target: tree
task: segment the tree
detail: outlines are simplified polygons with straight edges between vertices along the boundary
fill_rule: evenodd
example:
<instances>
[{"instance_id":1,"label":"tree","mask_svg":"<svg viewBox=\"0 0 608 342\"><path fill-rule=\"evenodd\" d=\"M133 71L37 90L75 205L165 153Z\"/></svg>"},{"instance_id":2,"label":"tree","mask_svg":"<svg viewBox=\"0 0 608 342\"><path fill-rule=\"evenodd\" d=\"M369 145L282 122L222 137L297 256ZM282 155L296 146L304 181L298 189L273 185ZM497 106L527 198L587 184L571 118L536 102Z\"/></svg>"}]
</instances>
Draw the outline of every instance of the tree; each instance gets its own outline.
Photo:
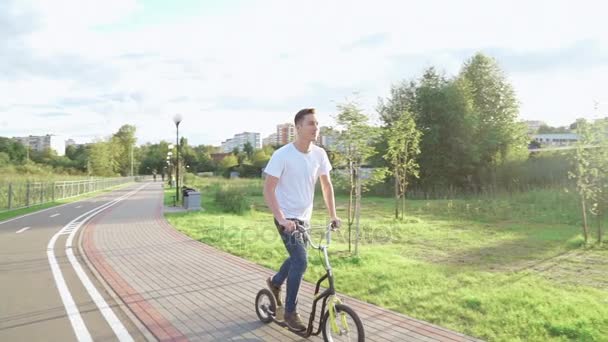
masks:
<instances>
[{"instance_id":1,"label":"tree","mask_svg":"<svg viewBox=\"0 0 608 342\"><path fill-rule=\"evenodd\" d=\"M593 147L590 148L591 152L591 162L594 167L593 178L593 205L591 209L591 213L596 216L597 228L597 242L600 246L603 242L603 231L602 222L608 209L608 118L597 120L592 127Z\"/></svg>"},{"instance_id":2,"label":"tree","mask_svg":"<svg viewBox=\"0 0 608 342\"><path fill-rule=\"evenodd\" d=\"M52 164L54 159L58 157L57 152L50 148L45 148L41 151L32 151L31 154L31 158L34 162L43 164L47 164L51 165Z\"/></svg>"},{"instance_id":3,"label":"tree","mask_svg":"<svg viewBox=\"0 0 608 342\"><path fill-rule=\"evenodd\" d=\"M395 182L395 219L399 218L399 202L401 199L401 219L403 220L405 209L405 193L411 177L419 177L418 171L419 167L416 159L420 152L419 144L422 133L417 129L413 115L409 111L404 111L399 117L394 119L391 126L386 129L385 132L387 139L388 148L384 157L390 164Z\"/></svg>"},{"instance_id":4,"label":"tree","mask_svg":"<svg viewBox=\"0 0 608 342\"><path fill-rule=\"evenodd\" d=\"M87 167L87 163L89 156L89 152L86 145L71 145L66 148L66 154L65 152L66 157L73 161L74 161L74 167L82 171L86 171Z\"/></svg>"},{"instance_id":5,"label":"tree","mask_svg":"<svg viewBox=\"0 0 608 342\"><path fill-rule=\"evenodd\" d=\"M25 146L19 142L12 139L7 138L3 137L0 137L0 152L4 152L9 156L9 160L13 163L22 163L26 160L27 151Z\"/></svg>"},{"instance_id":6,"label":"tree","mask_svg":"<svg viewBox=\"0 0 608 342\"><path fill-rule=\"evenodd\" d=\"M337 138L337 143L338 147L342 152L348 170L350 190L349 194L348 217L347 221L349 234L349 251L351 251L351 235L353 223L355 226L356 233L355 238L355 255L358 255L358 245L360 237L360 228L359 224L362 186L361 171L361 167L368 158L377 153L374 149L372 143L378 138L380 131L375 127L369 126L369 117L353 102L346 102L348 103L338 105L339 112L336 118L337 127L339 131Z\"/></svg>"},{"instance_id":7,"label":"tree","mask_svg":"<svg viewBox=\"0 0 608 342\"><path fill-rule=\"evenodd\" d=\"M166 166L166 159L168 148L169 143L165 141L161 141L160 143L154 144L149 143L141 146L139 150L140 150L140 154L138 170L138 174L151 174L155 169L157 173L162 173Z\"/></svg>"},{"instance_id":8,"label":"tree","mask_svg":"<svg viewBox=\"0 0 608 342\"><path fill-rule=\"evenodd\" d=\"M264 150L260 149L261 150L256 150L254 154L253 153L252 161L253 165L259 168L264 168L267 164L270 158L270 157Z\"/></svg>"},{"instance_id":9,"label":"tree","mask_svg":"<svg viewBox=\"0 0 608 342\"><path fill-rule=\"evenodd\" d=\"M570 124L569 129L571 131L576 131L578 127L579 124L583 124L587 122L587 120L583 118L577 118L574 123Z\"/></svg>"},{"instance_id":10,"label":"tree","mask_svg":"<svg viewBox=\"0 0 608 342\"><path fill-rule=\"evenodd\" d=\"M253 146L252 145L248 140L244 145L243 148L243 150L246 154L248 160L252 161L254 150Z\"/></svg>"},{"instance_id":11,"label":"tree","mask_svg":"<svg viewBox=\"0 0 608 342\"><path fill-rule=\"evenodd\" d=\"M184 170L184 176L188 172L195 172L198 168L199 158L195 151L188 143L187 138L183 137L180 140L180 170Z\"/></svg>"},{"instance_id":12,"label":"tree","mask_svg":"<svg viewBox=\"0 0 608 342\"><path fill-rule=\"evenodd\" d=\"M220 162L219 165L222 170L225 170L229 168L234 166L239 165L237 158L237 157L232 154L225 156Z\"/></svg>"},{"instance_id":13,"label":"tree","mask_svg":"<svg viewBox=\"0 0 608 342\"><path fill-rule=\"evenodd\" d=\"M576 144L575 165L575 171L569 173L570 178L576 179L577 191L580 197L581 209L583 222L582 227L585 245L589 243L589 221L588 212L597 217L597 241L600 245L603 239L601 223L605 214L608 209L608 120L603 119L591 124L585 121L581 121L577 123L577 132L579 139Z\"/></svg>"},{"instance_id":14,"label":"tree","mask_svg":"<svg viewBox=\"0 0 608 342\"><path fill-rule=\"evenodd\" d=\"M111 143L104 141L99 141L92 144L90 152L90 159L91 171L93 175L100 176L114 176L116 175L115 171L116 167L115 162L112 151Z\"/></svg>"},{"instance_id":15,"label":"tree","mask_svg":"<svg viewBox=\"0 0 608 342\"><path fill-rule=\"evenodd\" d=\"M126 176L131 174L131 166L133 149L136 141L135 132L136 134L136 127L132 125L122 125L119 129L111 138L111 148L113 157L115 161L115 172L120 174Z\"/></svg>"},{"instance_id":16,"label":"tree","mask_svg":"<svg viewBox=\"0 0 608 342\"><path fill-rule=\"evenodd\" d=\"M570 132L570 128L564 127L566 126L554 127L543 124L539 128L537 132L539 134L545 134L564 133L568 133ZM576 122L569 126L575 128L576 128Z\"/></svg>"},{"instance_id":17,"label":"tree","mask_svg":"<svg viewBox=\"0 0 608 342\"><path fill-rule=\"evenodd\" d=\"M417 91L417 85L415 81L411 80L409 81L403 81L396 85L391 86L390 95L387 99L380 98L377 110L381 119L385 124L389 125L394 121L398 120L402 112L407 111L414 113L417 101L416 97Z\"/></svg>"},{"instance_id":18,"label":"tree","mask_svg":"<svg viewBox=\"0 0 608 342\"><path fill-rule=\"evenodd\" d=\"M215 148L212 146L200 145L193 148L196 154L198 163L197 162L196 171L201 172L214 171L216 167L214 162L210 154L215 152Z\"/></svg>"},{"instance_id":19,"label":"tree","mask_svg":"<svg viewBox=\"0 0 608 342\"><path fill-rule=\"evenodd\" d=\"M472 102L465 83L458 80L448 80L433 68L429 68L423 74L416 89L416 101L413 114L417 127L422 133L420 144L421 153L417 159L420 166L420 185L426 192L455 188L464 188L469 186L469 180L478 163L478 155L476 143L471 135L475 128L476 124L472 111ZM389 110L396 113L406 106L395 106ZM397 118L399 114L392 114ZM390 126L391 122L384 122Z\"/></svg>"},{"instance_id":20,"label":"tree","mask_svg":"<svg viewBox=\"0 0 608 342\"><path fill-rule=\"evenodd\" d=\"M271 156L274 152L276 149L271 145L265 145L267 146L263 146L262 149L268 156Z\"/></svg>"},{"instance_id":21,"label":"tree","mask_svg":"<svg viewBox=\"0 0 608 342\"><path fill-rule=\"evenodd\" d=\"M495 183L496 166L505 162L510 155L517 156L525 155L527 141L525 127L517 121L519 109L514 90L506 78L495 60L478 52L464 64L459 76L466 84L471 96L475 116L476 126L472 134L477 144L479 159L479 164L477 176L479 181L482 176L481 171L490 171L493 182Z\"/></svg>"}]
</instances>

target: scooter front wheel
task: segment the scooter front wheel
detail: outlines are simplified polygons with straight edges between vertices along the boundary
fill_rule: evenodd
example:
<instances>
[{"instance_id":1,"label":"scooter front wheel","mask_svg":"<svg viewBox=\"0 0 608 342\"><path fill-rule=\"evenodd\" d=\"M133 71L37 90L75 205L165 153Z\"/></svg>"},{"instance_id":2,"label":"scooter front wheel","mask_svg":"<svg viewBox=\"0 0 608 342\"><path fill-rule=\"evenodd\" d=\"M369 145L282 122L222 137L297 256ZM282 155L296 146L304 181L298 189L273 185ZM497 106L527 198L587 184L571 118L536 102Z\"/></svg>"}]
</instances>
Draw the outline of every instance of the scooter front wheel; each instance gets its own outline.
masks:
<instances>
[{"instance_id":1,"label":"scooter front wheel","mask_svg":"<svg viewBox=\"0 0 608 342\"><path fill-rule=\"evenodd\" d=\"M267 289L263 289L258 292L256 297L255 302L256 313L259 319L264 323L268 323L272 322L272 317L276 312L276 301L272 293Z\"/></svg>"},{"instance_id":2,"label":"scooter front wheel","mask_svg":"<svg viewBox=\"0 0 608 342\"><path fill-rule=\"evenodd\" d=\"M334 342L335 341L354 341L361 342L365 341L363 325L359 317L353 309L343 304L336 304L335 307L334 327L328 312L325 312L322 322L322 330L324 341Z\"/></svg>"}]
</instances>

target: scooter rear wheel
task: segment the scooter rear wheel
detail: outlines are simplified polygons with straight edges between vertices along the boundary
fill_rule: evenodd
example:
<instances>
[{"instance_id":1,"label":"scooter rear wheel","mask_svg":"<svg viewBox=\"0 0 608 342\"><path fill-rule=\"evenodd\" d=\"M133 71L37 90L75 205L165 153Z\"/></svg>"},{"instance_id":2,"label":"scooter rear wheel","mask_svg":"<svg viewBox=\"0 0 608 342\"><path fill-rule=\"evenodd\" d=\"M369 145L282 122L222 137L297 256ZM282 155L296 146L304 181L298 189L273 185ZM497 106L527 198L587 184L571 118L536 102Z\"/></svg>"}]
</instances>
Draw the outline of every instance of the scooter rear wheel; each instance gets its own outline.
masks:
<instances>
[{"instance_id":1,"label":"scooter rear wheel","mask_svg":"<svg viewBox=\"0 0 608 342\"><path fill-rule=\"evenodd\" d=\"M273 294L267 289L263 289L258 292L256 297L255 302L256 313L259 319L264 323L268 323L272 322L272 316L274 316L276 312L276 301Z\"/></svg>"}]
</instances>

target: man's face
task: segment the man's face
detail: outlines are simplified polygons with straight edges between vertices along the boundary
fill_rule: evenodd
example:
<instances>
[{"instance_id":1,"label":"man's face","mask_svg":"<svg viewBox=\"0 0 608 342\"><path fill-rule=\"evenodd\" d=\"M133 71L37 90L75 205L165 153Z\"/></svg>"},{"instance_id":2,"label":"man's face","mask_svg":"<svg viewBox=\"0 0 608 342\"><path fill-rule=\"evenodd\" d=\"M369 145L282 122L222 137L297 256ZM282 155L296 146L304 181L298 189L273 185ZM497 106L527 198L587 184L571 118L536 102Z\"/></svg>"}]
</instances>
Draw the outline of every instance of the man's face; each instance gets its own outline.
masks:
<instances>
[{"instance_id":1,"label":"man's face","mask_svg":"<svg viewBox=\"0 0 608 342\"><path fill-rule=\"evenodd\" d=\"M303 121L302 119L297 127L297 131L298 137L300 137L306 141L316 141L318 134L319 130L318 126L318 122L315 114L309 114L304 116Z\"/></svg>"}]
</instances>

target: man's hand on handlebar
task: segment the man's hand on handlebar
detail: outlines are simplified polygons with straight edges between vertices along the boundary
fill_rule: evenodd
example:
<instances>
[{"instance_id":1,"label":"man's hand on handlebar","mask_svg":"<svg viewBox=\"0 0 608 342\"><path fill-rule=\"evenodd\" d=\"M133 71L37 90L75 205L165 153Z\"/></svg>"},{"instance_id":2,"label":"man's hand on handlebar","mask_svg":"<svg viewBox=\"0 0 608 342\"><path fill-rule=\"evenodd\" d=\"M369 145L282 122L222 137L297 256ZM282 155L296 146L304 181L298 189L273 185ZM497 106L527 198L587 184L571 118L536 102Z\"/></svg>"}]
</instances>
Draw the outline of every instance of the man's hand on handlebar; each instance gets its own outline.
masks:
<instances>
[{"instance_id":1,"label":"man's hand on handlebar","mask_svg":"<svg viewBox=\"0 0 608 342\"><path fill-rule=\"evenodd\" d=\"M280 226L283 227L285 233L291 234L296 228L296 224L294 221L283 219L285 220L278 221Z\"/></svg>"},{"instance_id":2,"label":"man's hand on handlebar","mask_svg":"<svg viewBox=\"0 0 608 342\"><path fill-rule=\"evenodd\" d=\"M334 231L339 229L341 225L341 220L340 218L336 216L331 219L331 227Z\"/></svg>"}]
</instances>

